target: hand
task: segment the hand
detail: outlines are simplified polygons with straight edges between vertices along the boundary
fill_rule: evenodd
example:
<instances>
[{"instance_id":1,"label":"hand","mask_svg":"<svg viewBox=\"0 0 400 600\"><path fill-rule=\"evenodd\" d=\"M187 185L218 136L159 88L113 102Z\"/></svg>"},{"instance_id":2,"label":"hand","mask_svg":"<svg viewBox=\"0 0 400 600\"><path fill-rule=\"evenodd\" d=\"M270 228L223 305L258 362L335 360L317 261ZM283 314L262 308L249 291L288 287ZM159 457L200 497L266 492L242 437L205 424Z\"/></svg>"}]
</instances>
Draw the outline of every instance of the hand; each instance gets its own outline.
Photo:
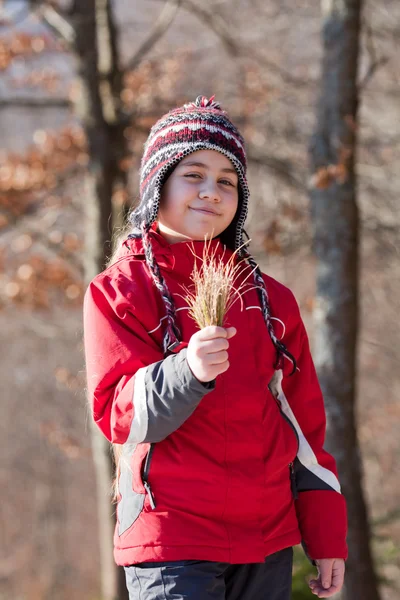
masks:
<instances>
[{"instance_id":1,"label":"hand","mask_svg":"<svg viewBox=\"0 0 400 600\"><path fill-rule=\"evenodd\" d=\"M229 344L228 339L232 338L236 333L236 329L232 327L226 329L222 327L214 326L208 326L192 335L189 342L187 352L187 361L192 372L199 381L203 383L209 382L213 380L220 374L226 371L229 367L228 352Z\"/></svg>"},{"instance_id":2,"label":"hand","mask_svg":"<svg viewBox=\"0 0 400 600\"><path fill-rule=\"evenodd\" d=\"M318 579L310 580L309 585L313 594L317 595L320 598L328 598L339 592L342 588L344 580L345 567L345 563L343 559L315 559L318 571Z\"/></svg>"}]
</instances>

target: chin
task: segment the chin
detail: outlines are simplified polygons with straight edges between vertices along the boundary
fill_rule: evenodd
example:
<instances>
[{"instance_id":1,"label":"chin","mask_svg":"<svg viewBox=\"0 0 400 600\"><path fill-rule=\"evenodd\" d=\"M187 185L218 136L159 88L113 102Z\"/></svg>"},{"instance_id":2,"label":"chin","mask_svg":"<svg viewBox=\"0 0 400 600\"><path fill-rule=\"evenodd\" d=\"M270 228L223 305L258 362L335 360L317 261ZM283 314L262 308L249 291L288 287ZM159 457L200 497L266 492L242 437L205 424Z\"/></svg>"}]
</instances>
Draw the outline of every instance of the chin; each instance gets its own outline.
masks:
<instances>
[{"instance_id":1,"label":"chin","mask_svg":"<svg viewBox=\"0 0 400 600\"><path fill-rule=\"evenodd\" d=\"M212 238L218 237L219 233L215 234L215 233L204 232L203 234L194 234L189 238L195 241L205 241L206 237L209 241L209 239L214 239Z\"/></svg>"},{"instance_id":2,"label":"chin","mask_svg":"<svg viewBox=\"0 0 400 600\"><path fill-rule=\"evenodd\" d=\"M175 243L179 241L204 241L206 237L208 239L217 237L221 233L220 228L211 230L207 227L202 228L198 227L199 228L187 229L185 228L184 230L176 228L175 229L169 228L166 231L161 229L160 232L163 236Z\"/></svg>"},{"instance_id":3,"label":"chin","mask_svg":"<svg viewBox=\"0 0 400 600\"><path fill-rule=\"evenodd\" d=\"M194 231L190 234L189 235L190 238L194 240L200 240L204 241L205 237L207 237L207 239L214 238L220 235L221 232L219 228L217 229L206 229L202 230L198 230Z\"/></svg>"}]
</instances>

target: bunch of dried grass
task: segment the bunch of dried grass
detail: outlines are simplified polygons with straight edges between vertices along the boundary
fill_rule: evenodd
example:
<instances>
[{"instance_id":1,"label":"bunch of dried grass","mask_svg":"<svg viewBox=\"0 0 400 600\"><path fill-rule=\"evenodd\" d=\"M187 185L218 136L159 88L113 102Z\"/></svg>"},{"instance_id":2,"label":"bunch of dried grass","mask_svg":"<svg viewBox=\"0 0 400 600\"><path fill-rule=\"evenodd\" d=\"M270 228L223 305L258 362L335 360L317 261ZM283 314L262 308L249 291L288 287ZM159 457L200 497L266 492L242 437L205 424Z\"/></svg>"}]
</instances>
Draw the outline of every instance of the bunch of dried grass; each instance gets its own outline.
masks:
<instances>
[{"instance_id":1,"label":"bunch of dried grass","mask_svg":"<svg viewBox=\"0 0 400 600\"><path fill-rule=\"evenodd\" d=\"M242 267L246 259L237 260L238 251L250 242L247 242L237 249L227 261L224 260L225 252L220 257L216 256L217 248L211 252L211 242L206 239L202 257L197 257L193 249L192 251L195 257L201 259L201 266L199 267L196 260L191 276L194 286L194 292L184 288L186 294L185 299L189 307L189 313L201 329L210 325L219 326L224 326L226 316L228 311L237 300L242 301L242 296L248 278L254 273L253 269L237 289L234 285L245 267L250 269L249 265Z\"/></svg>"}]
</instances>

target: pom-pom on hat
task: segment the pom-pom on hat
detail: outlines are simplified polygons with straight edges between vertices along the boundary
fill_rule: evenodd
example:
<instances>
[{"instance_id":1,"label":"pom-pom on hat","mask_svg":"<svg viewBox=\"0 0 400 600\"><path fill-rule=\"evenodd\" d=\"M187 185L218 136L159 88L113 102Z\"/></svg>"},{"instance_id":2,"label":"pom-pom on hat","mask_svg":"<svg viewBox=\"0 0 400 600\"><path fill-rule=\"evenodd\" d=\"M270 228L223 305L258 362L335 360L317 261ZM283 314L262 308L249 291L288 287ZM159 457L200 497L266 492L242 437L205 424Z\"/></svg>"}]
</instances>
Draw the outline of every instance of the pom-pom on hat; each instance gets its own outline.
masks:
<instances>
[{"instance_id":1,"label":"pom-pom on hat","mask_svg":"<svg viewBox=\"0 0 400 600\"><path fill-rule=\"evenodd\" d=\"M203 96L198 96L195 102L188 103L172 110L158 120L152 128L144 147L140 175L140 205L130 214L130 220L133 225L139 228L152 225L157 218L162 188L163 184L175 166L186 156L199 150L215 150L225 155L232 163L238 173L239 193L239 206L233 222L229 227L230 246L234 250L243 245L243 228L248 209L249 190L246 178L247 165L244 140L238 130L213 96L209 99Z\"/></svg>"}]
</instances>

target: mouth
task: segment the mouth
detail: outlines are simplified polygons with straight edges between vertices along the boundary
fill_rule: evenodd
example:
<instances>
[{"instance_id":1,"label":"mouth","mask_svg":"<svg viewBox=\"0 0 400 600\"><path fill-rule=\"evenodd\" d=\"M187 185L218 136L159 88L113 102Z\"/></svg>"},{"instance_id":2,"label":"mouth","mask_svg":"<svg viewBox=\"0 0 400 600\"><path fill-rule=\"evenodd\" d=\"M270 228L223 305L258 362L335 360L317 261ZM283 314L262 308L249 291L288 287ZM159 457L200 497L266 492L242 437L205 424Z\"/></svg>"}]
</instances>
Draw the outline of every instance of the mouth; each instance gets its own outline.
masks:
<instances>
[{"instance_id":1,"label":"mouth","mask_svg":"<svg viewBox=\"0 0 400 600\"><path fill-rule=\"evenodd\" d=\"M199 212L203 214L216 216L220 216L220 213L217 213L217 212L207 208L202 208L188 207L192 210L196 212Z\"/></svg>"}]
</instances>

